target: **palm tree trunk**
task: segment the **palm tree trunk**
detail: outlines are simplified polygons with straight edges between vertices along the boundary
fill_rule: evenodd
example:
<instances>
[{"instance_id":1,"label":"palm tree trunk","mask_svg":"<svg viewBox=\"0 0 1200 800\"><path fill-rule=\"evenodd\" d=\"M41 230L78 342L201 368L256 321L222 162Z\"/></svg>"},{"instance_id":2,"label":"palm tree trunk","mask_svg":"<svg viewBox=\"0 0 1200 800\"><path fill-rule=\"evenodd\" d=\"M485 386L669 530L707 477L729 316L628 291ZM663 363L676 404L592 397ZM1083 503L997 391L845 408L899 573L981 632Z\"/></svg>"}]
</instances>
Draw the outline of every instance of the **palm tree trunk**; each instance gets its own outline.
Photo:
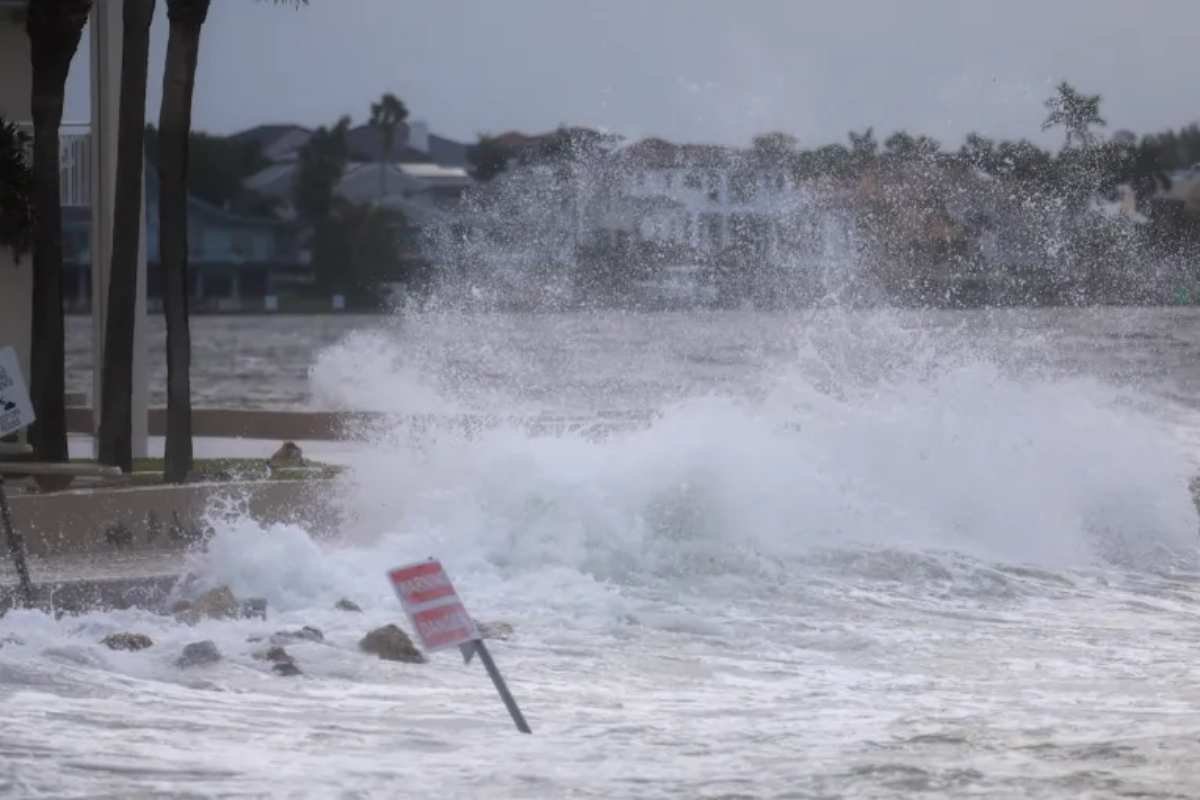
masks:
<instances>
[{"instance_id":1,"label":"palm tree trunk","mask_svg":"<svg viewBox=\"0 0 1200 800\"><path fill-rule=\"evenodd\" d=\"M138 287L137 272L142 213L145 100L148 75L149 31L155 8L155 0L125 0L123 8L123 33L117 164L113 226L113 247L108 290L108 314L106 322L98 449L99 461L132 471L132 420L133 356Z\"/></svg>"},{"instance_id":2,"label":"palm tree trunk","mask_svg":"<svg viewBox=\"0 0 1200 800\"><path fill-rule=\"evenodd\" d=\"M167 331L167 419L164 470L164 480L174 483L184 482L193 466L190 384L190 335L188 327L188 297L189 293L187 223L188 178L188 143L191 125L191 108L201 29L209 7L209 0L167 0L170 23L159 122L160 149L159 162L160 181L159 214L160 257L164 284L163 299Z\"/></svg>"},{"instance_id":3,"label":"palm tree trunk","mask_svg":"<svg viewBox=\"0 0 1200 800\"><path fill-rule=\"evenodd\" d=\"M65 81L91 7L91 0L31 0L27 18L27 32L30 42L32 77L31 113L34 126L33 190L34 222L31 350L31 396L37 419L31 431L31 440L38 458L45 461L64 461L68 459L65 401L65 348L62 304L63 282L63 257L59 149L59 132L63 112Z\"/></svg>"}]
</instances>

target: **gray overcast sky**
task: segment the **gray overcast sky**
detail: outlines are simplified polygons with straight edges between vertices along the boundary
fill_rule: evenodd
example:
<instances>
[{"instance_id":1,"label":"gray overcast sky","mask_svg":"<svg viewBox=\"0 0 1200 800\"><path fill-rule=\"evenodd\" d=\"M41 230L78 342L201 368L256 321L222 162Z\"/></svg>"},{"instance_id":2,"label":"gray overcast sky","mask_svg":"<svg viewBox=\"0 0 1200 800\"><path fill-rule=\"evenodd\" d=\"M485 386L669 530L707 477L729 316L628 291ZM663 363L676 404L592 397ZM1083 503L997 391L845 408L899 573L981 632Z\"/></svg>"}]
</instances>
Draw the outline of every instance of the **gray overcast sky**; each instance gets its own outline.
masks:
<instances>
[{"instance_id":1,"label":"gray overcast sky","mask_svg":"<svg viewBox=\"0 0 1200 800\"><path fill-rule=\"evenodd\" d=\"M898 127L929 134L955 148L971 129L999 137L1021 137L1056 146L1059 137L1039 133L1043 98L1064 77L1089 93L1102 93L1110 131L1126 127L1141 132L1186 124L1200 118L1200 0L683 0L425 0L314 0L298 10L250 0L214 0L202 40L194 113L195 128L226 134L261 122L330 123L343 113L363 122L371 101L390 89L437 133L470 141L480 132L541 131L563 123L602 127L633 136L660 135L676 140L746 143L755 132L785 129L809 146L843 139L847 130L873 126L884 135ZM166 35L165 2L160 1L154 34L148 116L156 118ZM67 118L86 118L86 57L79 57L72 75Z\"/></svg>"}]
</instances>

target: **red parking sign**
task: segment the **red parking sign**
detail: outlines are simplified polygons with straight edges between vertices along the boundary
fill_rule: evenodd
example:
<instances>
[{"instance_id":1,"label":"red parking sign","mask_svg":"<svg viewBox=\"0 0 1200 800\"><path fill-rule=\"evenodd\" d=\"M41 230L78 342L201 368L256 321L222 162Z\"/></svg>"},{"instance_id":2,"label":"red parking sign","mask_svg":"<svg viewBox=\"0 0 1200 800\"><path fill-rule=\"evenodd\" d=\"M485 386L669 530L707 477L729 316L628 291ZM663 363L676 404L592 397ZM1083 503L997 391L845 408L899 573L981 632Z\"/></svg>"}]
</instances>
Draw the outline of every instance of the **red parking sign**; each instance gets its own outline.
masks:
<instances>
[{"instance_id":1,"label":"red parking sign","mask_svg":"<svg viewBox=\"0 0 1200 800\"><path fill-rule=\"evenodd\" d=\"M474 622L465 609L441 563L433 559L390 570L388 576L424 648L429 652L456 646L461 648L465 662L469 662L474 653L478 655L519 731L528 734L531 730L506 684L480 635Z\"/></svg>"},{"instance_id":2,"label":"red parking sign","mask_svg":"<svg viewBox=\"0 0 1200 800\"><path fill-rule=\"evenodd\" d=\"M474 622L467 612L439 561L430 560L390 570L389 576L402 605L426 651L434 651L464 644L479 639L479 634Z\"/></svg>"}]
</instances>

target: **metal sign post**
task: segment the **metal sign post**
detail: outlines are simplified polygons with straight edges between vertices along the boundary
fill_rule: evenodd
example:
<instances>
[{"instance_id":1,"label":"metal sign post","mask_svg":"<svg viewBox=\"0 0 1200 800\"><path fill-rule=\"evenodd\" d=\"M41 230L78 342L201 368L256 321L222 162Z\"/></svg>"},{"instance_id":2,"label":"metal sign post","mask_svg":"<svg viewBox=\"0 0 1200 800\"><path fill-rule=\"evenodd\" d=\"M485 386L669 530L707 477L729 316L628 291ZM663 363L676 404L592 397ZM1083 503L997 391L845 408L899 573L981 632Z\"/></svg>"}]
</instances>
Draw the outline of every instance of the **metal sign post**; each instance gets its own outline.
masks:
<instances>
[{"instance_id":1,"label":"metal sign post","mask_svg":"<svg viewBox=\"0 0 1200 800\"><path fill-rule=\"evenodd\" d=\"M473 620L467 612L439 561L432 559L392 570L388 575L424 648L431 652L456 646L460 649L467 664L476 652L519 731L528 734L531 730L483 641Z\"/></svg>"},{"instance_id":2,"label":"metal sign post","mask_svg":"<svg viewBox=\"0 0 1200 800\"><path fill-rule=\"evenodd\" d=\"M499 695L511 716L518 730L523 733L528 734L532 732L493 659L483 640L478 639L473 642L474 647L480 658Z\"/></svg>"},{"instance_id":3,"label":"metal sign post","mask_svg":"<svg viewBox=\"0 0 1200 800\"><path fill-rule=\"evenodd\" d=\"M0 521L4 528L9 554L13 561L19 581L18 594L21 606L26 607L31 605L33 598L33 589L27 562L24 540L13 525L5 491L3 475L0 473Z\"/></svg>"}]
</instances>

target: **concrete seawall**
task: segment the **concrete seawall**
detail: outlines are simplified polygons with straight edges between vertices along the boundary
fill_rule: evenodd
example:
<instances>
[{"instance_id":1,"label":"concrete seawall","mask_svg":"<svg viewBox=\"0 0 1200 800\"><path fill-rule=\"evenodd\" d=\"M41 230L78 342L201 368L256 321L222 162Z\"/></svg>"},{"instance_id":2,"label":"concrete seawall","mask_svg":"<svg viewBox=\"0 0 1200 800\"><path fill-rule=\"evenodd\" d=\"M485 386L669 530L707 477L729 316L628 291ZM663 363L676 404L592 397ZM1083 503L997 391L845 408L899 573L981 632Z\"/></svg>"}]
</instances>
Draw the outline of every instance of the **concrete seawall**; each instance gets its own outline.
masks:
<instances>
[{"instance_id":1,"label":"concrete seawall","mask_svg":"<svg viewBox=\"0 0 1200 800\"><path fill-rule=\"evenodd\" d=\"M339 513L333 500L332 480L275 480L69 491L42 495L20 495L9 498L15 527L24 535L34 589L33 606L59 613L77 613L91 608L162 607L185 567L185 551L201 545L215 517L227 512L243 514L263 525L295 523L315 536L330 536L339 528ZM0 616L17 601L16 573L5 552L0 558Z\"/></svg>"},{"instance_id":2,"label":"concrete seawall","mask_svg":"<svg viewBox=\"0 0 1200 800\"><path fill-rule=\"evenodd\" d=\"M13 496L10 500L14 523L25 536L28 553L35 557L133 552L147 550L177 550L190 544L207 529L209 514L224 509L236 510L264 524L296 523L318 536L331 533L338 528L338 515L332 499L332 482L317 480L276 480L213 483L78 491Z\"/></svg>"},{"instance_id":3,"label":"concrete seawall","mask_svg":"<svg viewBox=\"0 0 1200 800\"><path fill-rule=\"evenodd\" d=\"M515 417L479 414L393 414L377 412L288 411L239 409L199 408L193 410L193 434L198 437L243 438L275 440L348 440L368 438L377 430L448 430L471 434L501 426L517 426L537 435L572 433L598 436L645 426L653 416L648 412L600 414L584 417L556 416ZM68 430L73 433L91 433L95 430L93 411L88 408L68 408ZM151 436L165 435L165 408L151 408L148 412L148 429Z\"/></svg>"}]
</instances>

